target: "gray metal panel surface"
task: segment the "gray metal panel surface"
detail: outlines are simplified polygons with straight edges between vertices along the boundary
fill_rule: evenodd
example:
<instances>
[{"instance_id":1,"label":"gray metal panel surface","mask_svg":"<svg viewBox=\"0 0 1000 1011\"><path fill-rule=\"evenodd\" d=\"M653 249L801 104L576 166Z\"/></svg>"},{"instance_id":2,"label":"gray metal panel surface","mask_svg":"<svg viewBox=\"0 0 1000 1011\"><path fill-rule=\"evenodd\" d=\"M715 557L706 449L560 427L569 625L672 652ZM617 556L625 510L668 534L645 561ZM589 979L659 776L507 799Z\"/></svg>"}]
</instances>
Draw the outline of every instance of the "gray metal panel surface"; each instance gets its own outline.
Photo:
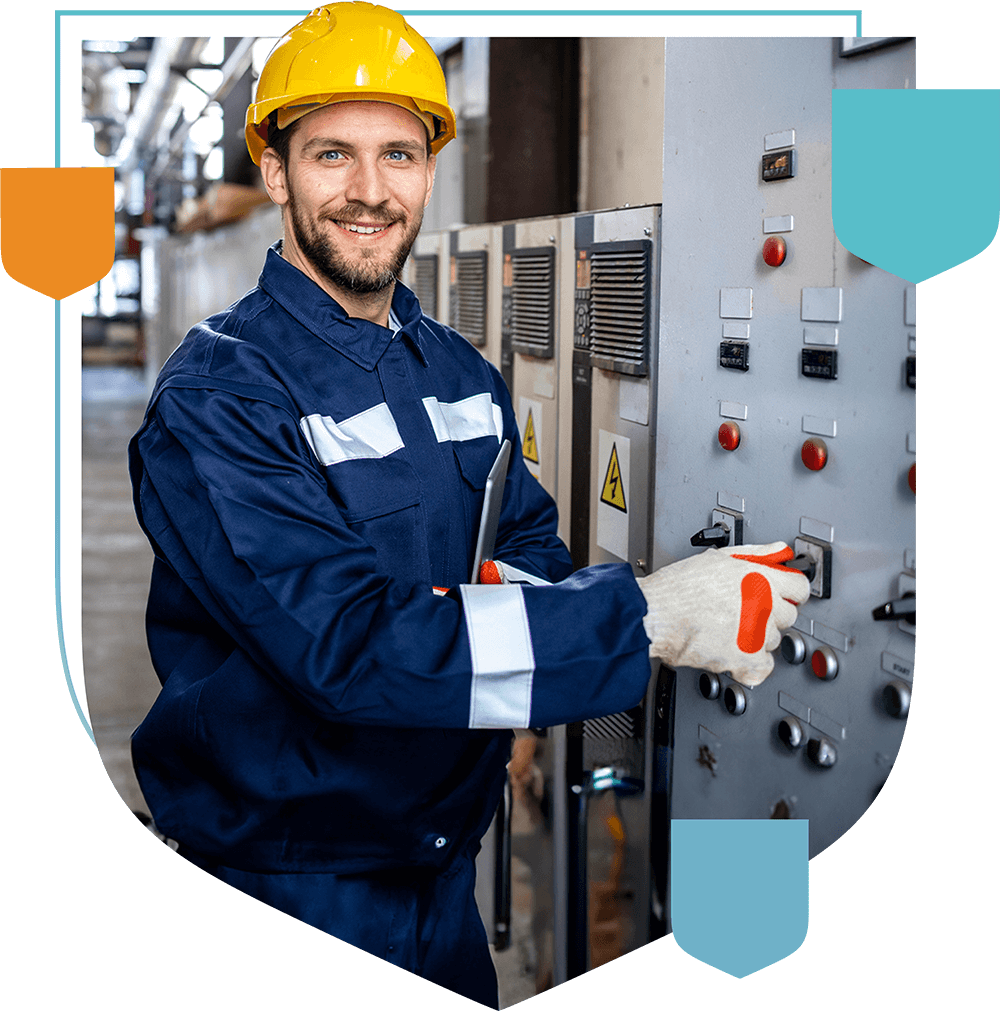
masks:
<instances>
[{"instance_id":1,"label":"gray metal panel surface","mask_svg":"<svg viewBox=\"0 0 1000 1011\"><path fill-rule=\"evenodd\" d=\"M890 772L905 722L888 715L881 693L894 679L882 659L887 654L911 670L915 637L899 623L873 621L872 609L898 595L900 576L915 575L915 497L907 481L915 450L915 392L906 383L906 361L916 326L904 323L913 286L853 257L837 241L831 224L831 89L835 87L914 87L913 42L843 59L837 39L667 39L665 151L653 561L656 567L693 553L689 537L709 525L720 506L742 514L745 543L792 542L803 533L831 542L832 574L829 599L814 597L799 610L805 663L790 664L779 656L771 678L746 694L746 712L732 716L724 703L733 682L723 675L718 699L702 697L697 670L680 669L676 681L671 815L675 818L809 818L812 854L828 846L864 812ZM764 181L763 155L794 151L794 177ZM831 650L840 667L835 680L821 680L812 673L810 658L821 646ZM829 458L823 470L807 470L800 453L807 438L825 441ZM764 263L761 250L769 235L785 239L787 259L775 268ZM820 768L807 754L809 740L836 748L836 764ZM732 452L721 447L717 432L726 419L736 419L742 440ZM776 733L784 718L798 720L804 744L790 749ZM740 345L728 356L720 354L724 340Z\"/></svg>"}]
</instances>

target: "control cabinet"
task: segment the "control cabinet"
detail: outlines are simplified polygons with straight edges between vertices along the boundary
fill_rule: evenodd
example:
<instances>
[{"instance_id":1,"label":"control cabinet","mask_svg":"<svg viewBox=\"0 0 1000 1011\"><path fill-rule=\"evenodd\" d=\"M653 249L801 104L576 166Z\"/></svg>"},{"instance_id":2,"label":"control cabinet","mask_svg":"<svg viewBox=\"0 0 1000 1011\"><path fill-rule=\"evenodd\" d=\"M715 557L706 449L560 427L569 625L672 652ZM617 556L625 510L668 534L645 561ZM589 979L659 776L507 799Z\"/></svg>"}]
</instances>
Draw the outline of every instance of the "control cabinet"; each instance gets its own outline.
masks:
<instances>
[{"instance_id":1,"label":"control cabinet","mask_svg":"<svg viewBox=\"0 0 1000 1011\"><path fill-rule=\"evenodd\" d=\"M502 228L496 225L479 225L453 229L448 234L449 257L448 264L448 324L478 348L484 357L499 369L501 365L501 336Z\"/></svg>"},{"instance_id":2,"label":"control cabinet","mask_svg":"<svg viewBox=\"0 0 1000 1011\"><path fill-rule=\"evenodd\" d=\"M752 690L723 675L680 668L673 678L672 747L658 752L662 779L669 779L672 818L808 818L811 855L831 844L863 814L888 776L900 744L912 686L915 633L915 404L916 314L914 286L850 255L833 233L831 206L831 89L914 87L914 41L842 56L839 39L666 40L666 110L653 561L657 567L716 544L788 542L811 578L812 594L782 642L771 677ZM718 75L720 61L733 72Z\"/></svg>"},{"instance_id":3,"label":"control cabinet","mask_svg":"<svg viewBox=\"0 0 1000 1011\"><path fill-rule=\"evenodd\" d=\"M436 320L446 322L448 318L448 246L446 233L439 232L419 233L402 271L402 281L416 295L425 314Z\"/></svg>"},{"instance_id":4,"label":"control cabinet","mask_svg":"<svg viewBox=\"0 0 1000 1011\"><path fill-rule=\"evenodd\" d=\"M609 562L627 562L637 576L646 573L651 550L649 504L654 453L660 206L652 205L580 214L573 219L575 263L572 402L572 485L569 547L576 567ZM653 684L645 700L632 710L567 726L567 776L571 795L570 858L569 970L572 975L594 968L651 940L651 864Z\"/></svg>"},{"instance_id":5,"label":"control cabinet","mask_svg":"<svg viewBox=\"0 0 1000 1011\"><path fill-rule=\"evenodd\" d=\"M654 448L660 205L653 205L499 224L502 269L499 276L487 265L486 315L492 321L499 306L499 363L512 395L527 467L558 501L561 534L577 568L601 562L625 562L642 575L651 553L650 502ZM633 710L568 726L537 728L515 741L509 790L480 857L480 878L496 887L479 887L479 904L498 950L504 950L517 926L510 921L511 894L520 888L519 906L530 908L535 984L541 990L633 950L650 940L652 776L652 696ZM490 242L489 226L469 226L450 233L453 259L480 257ZM457 269L450 271L450 304L465 295L456 291ZM485 347L492 347L492 323Z\"/></svg>"},{"instance_id":6,"label":"control cabinet","mask_svg":"<svg viewBox=\"0 0 1000 1011\"><path fill-rule=\"evenodd\" d=\"M528 469L556 501L559 508L559 535L567 543L570 508L569 468L571 431L568 419L572 366L573 304L568 294L574 291L573 218L565 217L528 219L501 224L502 243L501 312L501 370L510 392L522 442L522 456Z\"/></svg>"},{"instance_id":7,"label":"control cabinet","mask_svg":"<svg viewBox=\"0 0 1000 1011\"><path fill-rule=\"evenodd\" d=\"M512 395L528 467L558 501L561 534L577 566L626 561L638 575L716 544L790 543L813 591L780 645L773 674L753 690L727 676L689 669L654 671L645 701L629 713L519 735L514 747L512 784L481 859L480 905L499 951L520 929L538 991L634 949L669 929L669 819L674 818L806 818L813 855L832 843L862 815L888 775L901 741L912 688L915 635L915 458L916 304L914 287L854 257L838 244L832 228L830 91L834 87L913 87L913 41L842 55L838 39L667 40L663 204L453 229L414 251L435 258L437 314L474 342L501 369ZM530 926L511 921L513 906L530 910ZM774 88L775 66L795 88Z\"/></svg>"}]
</instances>

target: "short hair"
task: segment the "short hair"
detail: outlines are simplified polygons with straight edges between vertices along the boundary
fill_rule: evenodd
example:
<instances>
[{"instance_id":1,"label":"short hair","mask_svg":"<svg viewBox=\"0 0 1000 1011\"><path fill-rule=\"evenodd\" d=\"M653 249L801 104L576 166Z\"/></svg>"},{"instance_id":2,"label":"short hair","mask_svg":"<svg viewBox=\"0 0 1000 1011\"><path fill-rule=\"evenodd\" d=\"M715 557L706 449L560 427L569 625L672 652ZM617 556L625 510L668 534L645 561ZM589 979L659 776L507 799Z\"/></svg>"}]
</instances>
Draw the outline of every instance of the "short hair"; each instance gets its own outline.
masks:
<instances>
[{"instance_id":1,"label":"short hair","mask_svg":"<svg viewBox=\"0 0 1000 1011\"><path fill-rule=\"evenodd\" d=\"M279 129L277 122L277 111L270 113L268 119L266 137L267 146L271 148L276 152L283 167L287 167L291 139L299 120L295 120L284 129Z\"/></svg>"}]
</instances>

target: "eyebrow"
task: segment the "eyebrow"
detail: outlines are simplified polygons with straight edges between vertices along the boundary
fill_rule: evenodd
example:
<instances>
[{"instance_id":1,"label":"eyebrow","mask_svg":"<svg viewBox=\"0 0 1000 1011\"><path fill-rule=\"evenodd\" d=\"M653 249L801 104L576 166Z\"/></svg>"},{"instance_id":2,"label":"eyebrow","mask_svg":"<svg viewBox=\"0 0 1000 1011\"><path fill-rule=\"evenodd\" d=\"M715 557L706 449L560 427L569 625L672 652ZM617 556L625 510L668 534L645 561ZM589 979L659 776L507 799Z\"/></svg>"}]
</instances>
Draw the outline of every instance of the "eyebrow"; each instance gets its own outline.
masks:
<instances>
[{"instance_id":1,"label":"eyebrow","mask_svg":"<svg viewBox=\"0 0 1000 1011\"><path fill-rule=\"evenodd\" d=\"M317 149L336 149L353 150L355 145L343 140L331 137L316 137L306 142L302 149L302 155L306 155ZM400 150L406 152L426 152L426 145L412 140L396 140L382 145L382 150L386 151L393 150Z\"/></svg>"}]
</instances>

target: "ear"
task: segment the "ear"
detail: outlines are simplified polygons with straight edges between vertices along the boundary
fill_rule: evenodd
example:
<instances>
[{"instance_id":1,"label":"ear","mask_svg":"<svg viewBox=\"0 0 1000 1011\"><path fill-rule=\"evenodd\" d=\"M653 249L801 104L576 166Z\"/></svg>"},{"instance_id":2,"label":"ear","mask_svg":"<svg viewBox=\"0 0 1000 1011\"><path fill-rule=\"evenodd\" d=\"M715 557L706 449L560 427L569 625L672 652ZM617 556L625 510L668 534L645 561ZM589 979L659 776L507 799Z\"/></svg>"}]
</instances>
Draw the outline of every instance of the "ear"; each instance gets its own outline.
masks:
<instances>
[{"instance_id":1,"label":"ear","mask_svg":"<svg viewBox=\"0 0 1000 1011\"><path fill-rule=\"evenodd\" d=\"M276 151L268 146L261 155L259 167L264 185L272 202L283 207L288 201L288 194L286 180L285 168Z\"/></svg>"},{"instance_id":2,"label":"ear","mask_svg":"<svg viewBox=\"0 0 1000 1011\"><path fill-rule=\"evenodd\" d=\"M424 209L429 205L432 194L436 168L436 155L433 154L428 157L426 169L427 173L427 190L424 202Z\"/></svg>"}]
</instances>

